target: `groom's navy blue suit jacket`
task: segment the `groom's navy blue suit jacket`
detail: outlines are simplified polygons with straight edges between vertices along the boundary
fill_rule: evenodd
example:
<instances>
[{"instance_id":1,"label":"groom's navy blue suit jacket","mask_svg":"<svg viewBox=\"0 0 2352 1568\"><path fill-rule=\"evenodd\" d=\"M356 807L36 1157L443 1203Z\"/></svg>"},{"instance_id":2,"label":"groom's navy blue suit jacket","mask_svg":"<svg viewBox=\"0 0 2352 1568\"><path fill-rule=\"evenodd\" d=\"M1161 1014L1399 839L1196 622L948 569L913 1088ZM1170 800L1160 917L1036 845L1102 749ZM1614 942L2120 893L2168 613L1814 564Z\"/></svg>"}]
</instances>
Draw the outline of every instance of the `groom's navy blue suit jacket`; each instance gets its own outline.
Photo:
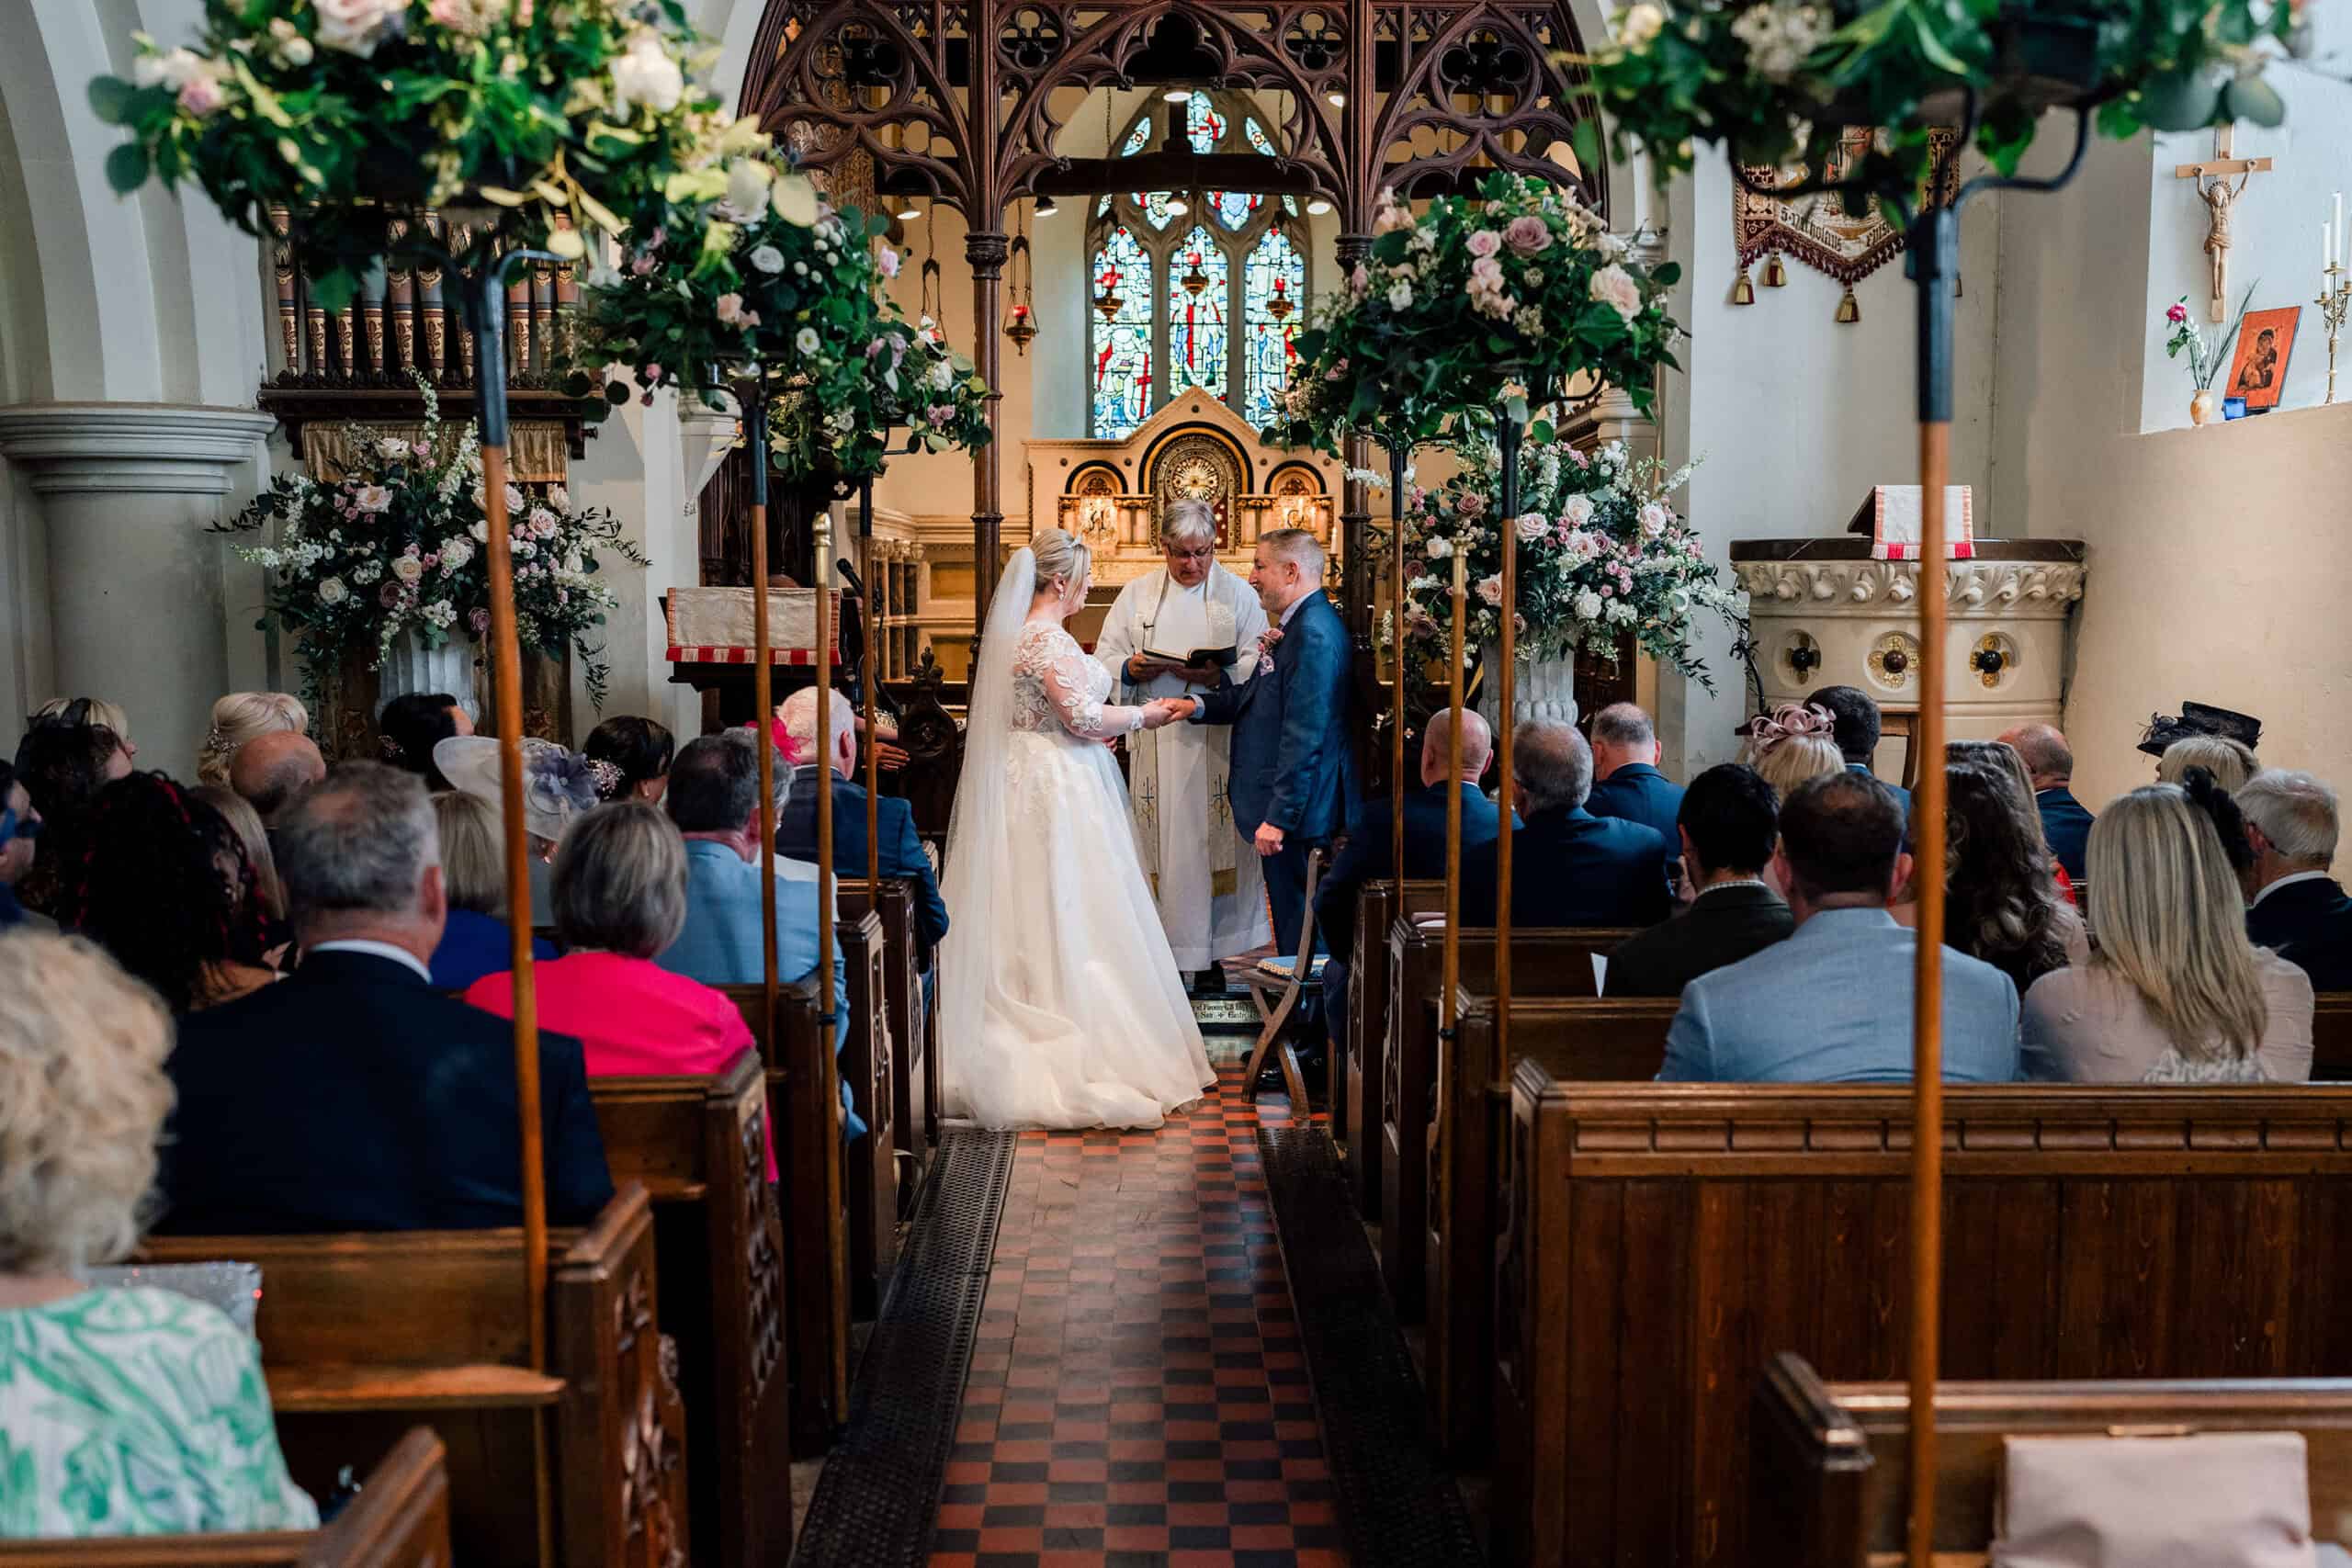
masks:
<instances>
[{"instance_id":1,"label":"groom's navy blue suit jacket","mask_svg":"<svg viewBox=\"0 0 2352 1568\"><path fill-rule=\"evenodd\" d=\"M1204 693L1198 722L1232 725L1229 790L1236 828L1243 837L1252 836L1260 823L1272 823L1290 840L1311 844L1334 838L1357 807L1359 788L1345 725L1350 692L1350 647L1344 622L1325 593L1317 590L1299 604L1272 651L1273 668L1237 686L1226 676L1218 688Z\"/></svg>"}]
</instances>

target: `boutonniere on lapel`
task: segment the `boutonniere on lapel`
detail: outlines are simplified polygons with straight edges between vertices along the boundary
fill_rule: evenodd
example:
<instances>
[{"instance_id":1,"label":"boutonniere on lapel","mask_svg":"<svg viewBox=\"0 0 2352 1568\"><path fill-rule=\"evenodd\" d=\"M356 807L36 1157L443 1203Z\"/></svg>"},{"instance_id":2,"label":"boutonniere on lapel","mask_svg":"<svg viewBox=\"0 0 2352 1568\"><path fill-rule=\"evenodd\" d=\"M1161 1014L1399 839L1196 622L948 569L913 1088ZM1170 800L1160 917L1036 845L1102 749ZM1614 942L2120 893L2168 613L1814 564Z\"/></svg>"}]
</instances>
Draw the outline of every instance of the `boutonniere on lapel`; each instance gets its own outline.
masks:
<instances>
[{"instance_id":1,"label":"boutonniere on lapel","mask_svg":"<svg viewBox=\"0 0 2352 1568\"><path fill-rule=\"evenodd\" d=\"M1259 661L1258 670L1261 674L1272 672L1273 667L1272 650L1284 636L1283 628L1278 626L1270 627L1261 633L1258 640Z\"/></svg>"}]
</instances>

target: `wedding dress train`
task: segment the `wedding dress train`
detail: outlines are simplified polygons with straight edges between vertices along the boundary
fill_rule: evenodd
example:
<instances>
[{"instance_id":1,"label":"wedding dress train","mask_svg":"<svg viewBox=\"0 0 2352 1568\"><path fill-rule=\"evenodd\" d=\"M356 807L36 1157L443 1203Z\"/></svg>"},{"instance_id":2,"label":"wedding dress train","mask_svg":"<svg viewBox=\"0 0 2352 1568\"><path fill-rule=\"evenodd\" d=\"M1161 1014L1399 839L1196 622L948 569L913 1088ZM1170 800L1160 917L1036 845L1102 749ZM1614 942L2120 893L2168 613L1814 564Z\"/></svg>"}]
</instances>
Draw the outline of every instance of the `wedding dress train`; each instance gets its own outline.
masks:
<instances>
[{"instance_id":1,"label":"wedding dress train","mask_svg":"<svg viewBox=\"0 0 2352 1568\"><path fill-rule=\"evenodd\" d=\"M939 955L943 1108L989 1128L1154 1127L1216 1081L1136 851L1125 785L1105 739L1137 728L1142 710L1105 705L1112 679L1056 621L1024 624L1009 612L1026 609L1033 596L1034 562L1025 549L1008 567L986 635L967 725L967 753L949 840L943 889L954 923Z\"/></svg>"}]
</instances>

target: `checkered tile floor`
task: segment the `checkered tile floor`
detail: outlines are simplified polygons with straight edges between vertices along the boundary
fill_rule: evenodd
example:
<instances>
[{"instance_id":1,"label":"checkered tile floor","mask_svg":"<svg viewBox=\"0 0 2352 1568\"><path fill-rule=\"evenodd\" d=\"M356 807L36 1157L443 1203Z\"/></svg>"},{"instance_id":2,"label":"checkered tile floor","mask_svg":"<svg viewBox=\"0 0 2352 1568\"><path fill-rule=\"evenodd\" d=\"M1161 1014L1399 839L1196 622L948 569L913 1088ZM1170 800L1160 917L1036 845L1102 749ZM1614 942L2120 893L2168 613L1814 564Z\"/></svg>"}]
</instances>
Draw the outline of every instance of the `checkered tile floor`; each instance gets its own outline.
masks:
<instances>
[{"instance_id":1,"label":"checkered tile floor","mask_svg":"<svg viewBox=\"0 0 2352 1568\"><path fill-rule=\"evenodd\" d=\"M1330 1482L1255 1145L1261 1111L1240 1091L1238 1061L1224 1061L1216 1094L1155 1133L1023 1134L1001 1222L989 1289L933 1543L934 1568L1338 1568L1345 1562ZM1262 1106L1268 1122L1287 1119L1280 1096Z\"/></svg>"}]
</instances>

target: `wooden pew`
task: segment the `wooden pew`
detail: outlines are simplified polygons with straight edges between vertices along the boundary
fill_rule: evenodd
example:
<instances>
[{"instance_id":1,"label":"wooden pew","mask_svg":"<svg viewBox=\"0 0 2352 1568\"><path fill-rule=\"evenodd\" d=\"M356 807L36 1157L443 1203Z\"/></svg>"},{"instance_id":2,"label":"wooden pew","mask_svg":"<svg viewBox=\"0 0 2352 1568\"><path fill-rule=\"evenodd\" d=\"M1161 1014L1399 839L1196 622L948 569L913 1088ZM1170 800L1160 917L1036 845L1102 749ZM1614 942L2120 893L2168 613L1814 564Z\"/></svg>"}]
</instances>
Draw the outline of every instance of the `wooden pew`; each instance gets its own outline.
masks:
<instances>
[{"instance_id":1,"label":"wooden pew","mask_svg":"<svg viewBox=\"0 0 2352 1568\"><path fill-rule=\"evenodd\" d=\"M297 1482L319 1496L331 1493L339 1467L374 1465L422 1418L447 1446L451 1535L457 1562L508 1564L608 1563L657 1568L682 1541L688 1514L684 1412L659 1324L652 1205L643 1186L628 1181L591 1226L551 1234L547 1371L530 1371L522 1304L524 1269L521 1230L151 1238L141 1253L151 1263L249 1260L263 1269L255 1331L288 1461ZM543 1522L537 1505L543 1453L552 1515ZM539 1550L544 1524L553 1552Z\"/></svg>"},{"instance_id":2,"label":"wooden pew","mask_svg":"<svg viewBox=\"0 0 2352 1568\"><path fill-rule=\"evenodd\" d=\"M1442 977L1443 929L1417 921L1409 907L1391 923L1388 964L1390 993L1383 1053L1380 1106L1381 1252L1383 1275L1401 1321L1418 1323L1423 1311L1427 1213L1429 1125L1436 1119L1439 1069L1436 1012L1422 1004L1436 998ZM1521 996L1593 994L1590 953L1608 952L1631 933L1622 929L1527 928L1514 931L1514 991ZM1478 987L1492 985L1495 931L1465 928L1461 943L1462 979Z\"/></svg>"},{"instance_id":3,"label":"wooden pew","mask_svg":"<svg viewBox=\"0 0 2352 1568\"><path fill-rule=\"evenodd\" d=\"M1937 1393L1936 1549L1939 1562L1982 1564L1994 1533L2005 1437L2248 1431L2297 1431L2307 1442L2313 1534L2335 1540L2352 1506L2352 1380L1993 1382L1940 1382ZM1903 1560L1907 1495L1908 1391L1898 1383L1826 1384L1802 1357L1783 1353L1770 1361L1756 1392L1751 1437L1751 1560L1759 1568L1895 1568Z\"/></svg>"},{"instance_id":4,"label":"wooden pew","mask_svg":"<svg viewBox=\"0 0 2352 1568\"><path fill-rule=\"evenodd\" d=\"M775 1190L766 1178L767 1096L757 1054L746 1049L724 1073L710 1077L608 1077L591 1079L591 1089L612 1177L644 1184L653 1201L662 1319L679 1346L680 1379L687 1420L694 1561L736 1568L782 1562L792 1544L789 1407L784 1355L787 1322L781 1225Z\"/></svg>"},{"instance_id":5,"label":"wooden pew","mask_svg":"<svg viewBox=\"0 0 2352 1568\"><path fill-rule=\"evenodd\" d=\"M1370 1221L1380 1214L1381 1186L1383 1056L1390 988L1388 962L1391 928L1400 910L1399 899L1415 910L1442 908L1443 883L1408 879L1401 886L1392 879L1370 882L1359 890L1357 919L1351 945L1347 1035L1343 1043L1340 1091L1334 1095L1332 1136L1345 1145L1348 1178L1361 1216Z\"/></svg>"},{"instance_id":6,"label":"wooden pew","mask_svg":"<svg viewBox=\"0 0 2352 1568\"><path fill-rule=\"evenodd\" d=\"M2314 1050L2312 1077L2314 1082L2339 1082L2352 1080L2352 992L2320 992L2315 995L2314 1027Z\"/></svg>"},{"instance_id":7,"label":"wooden pew","mask_svg":"<svg viewBox=\"0 0 2352 1568\"><path fill-rule=\"evenodd\" d=\"M892 1044L892 1114L896 1131L896 1148L912 1162L913 1186L927 1173L937 1142L938 1059L935 1048L935 1022L925 1004L921 982L924 958L916 924L916 890L906 878L884 878L879 901L870 899L865 877L844 878L839 884L843 913L856 916L872 906L882 918L885 955L884 985Z\"/></svg>"},{"instance_id":8,"label":"wooden pew","mask_svg":"<svg viewBox=\"0 0 2352 1568\"><path fill-rule=\"evenodd\" d=\"M1441 1072L1443 1118L1428 1162L1429 1186L1423 1200L1428 1325L1424 1379L1438 1441L1445 1451L1464 1458L1475 1456L1492 1437L1493 1262L1498 1208L1500 1137L1509 1114L1509 1093L1497 1091L1494 996L1490 985L1458 991L1456 1039ZM1514 997L1510 1046L1514 1059L1534 1055L1559 1079L1650 1081L1662 1065L1666 1034L1679 1006L1677 998L1536 998ZM1423 1002L1434 1031L1434 998ZM1491 950L1483 977L1491 982Z\"/></svg>"},{"instance_id":9,"label":"wooden pew","mask_svg":"<svg viewBox=\"0 0 2352 1568\"><path fill-rule=\"evenodd\" d=\"M844 1145L839 1090L841 1077L831 1041L822 1039L815 999L789 987L779 990L775 1017L766 1016L760 986L721 986L754 1032L767 1076L770 1122L775 1128L780 1179L777 1193L786 1265L789 1341L786 1359L795 1458L821 1455L848 1414L850 1321L848 1184L851 1150Z\"/></svg>"},{"instance_id":10,"label":"wooden pew","mask_svg":"<svg viewBox=\"0 0 2352 1568\"><path fill-rule=\"evenodd\" d=\"M1531 1057L1514 1072L1503 1237L1497 1259L1497 1561L1544 1565L1623 1560L1713 1565L1749 1562L1747 1467L1749 1393L1770 1354L1792 1349L1838 1379L1898 1378L1907 1352L1909 1092L1907 1086L1722 1086L1566 1083ZM2303 1087L1954 1086L1945 1100L1943 1371L1955 1379L2304 1377L2352 1373L2352 1090Z\"/></svg>"},{"instance_id":11,"label":"wooden pew","mask_svg":"<svg viewBox=\"0 0 2352 1568\"><path fill-rule=\"evenodd\" d=\"M850 1028L839 1066L869 1134L849 1148L848 1184L851 1309L856 1319L870 1319L878 1314L880 1296L896 1265L898 1230L897 1122L894 1060L896 1053L888 999L886 943L881 915L870 908L853 916L845 904L835 930L846 967Z\"/></svg>"},{"instance_id":12,"label":"wooden pew","mask_svg":"<svg viewBox=\"0 0 2352 1568\"><path fill-rule=\"evenodd\" d=\"M320 1530L0 1542L0 1564L9 1568L447 1568L450 1562L450 1518L444 1445L428 1427L412 1427L366 1477L363 1490Z\"/></svg>"}]
</instances>

